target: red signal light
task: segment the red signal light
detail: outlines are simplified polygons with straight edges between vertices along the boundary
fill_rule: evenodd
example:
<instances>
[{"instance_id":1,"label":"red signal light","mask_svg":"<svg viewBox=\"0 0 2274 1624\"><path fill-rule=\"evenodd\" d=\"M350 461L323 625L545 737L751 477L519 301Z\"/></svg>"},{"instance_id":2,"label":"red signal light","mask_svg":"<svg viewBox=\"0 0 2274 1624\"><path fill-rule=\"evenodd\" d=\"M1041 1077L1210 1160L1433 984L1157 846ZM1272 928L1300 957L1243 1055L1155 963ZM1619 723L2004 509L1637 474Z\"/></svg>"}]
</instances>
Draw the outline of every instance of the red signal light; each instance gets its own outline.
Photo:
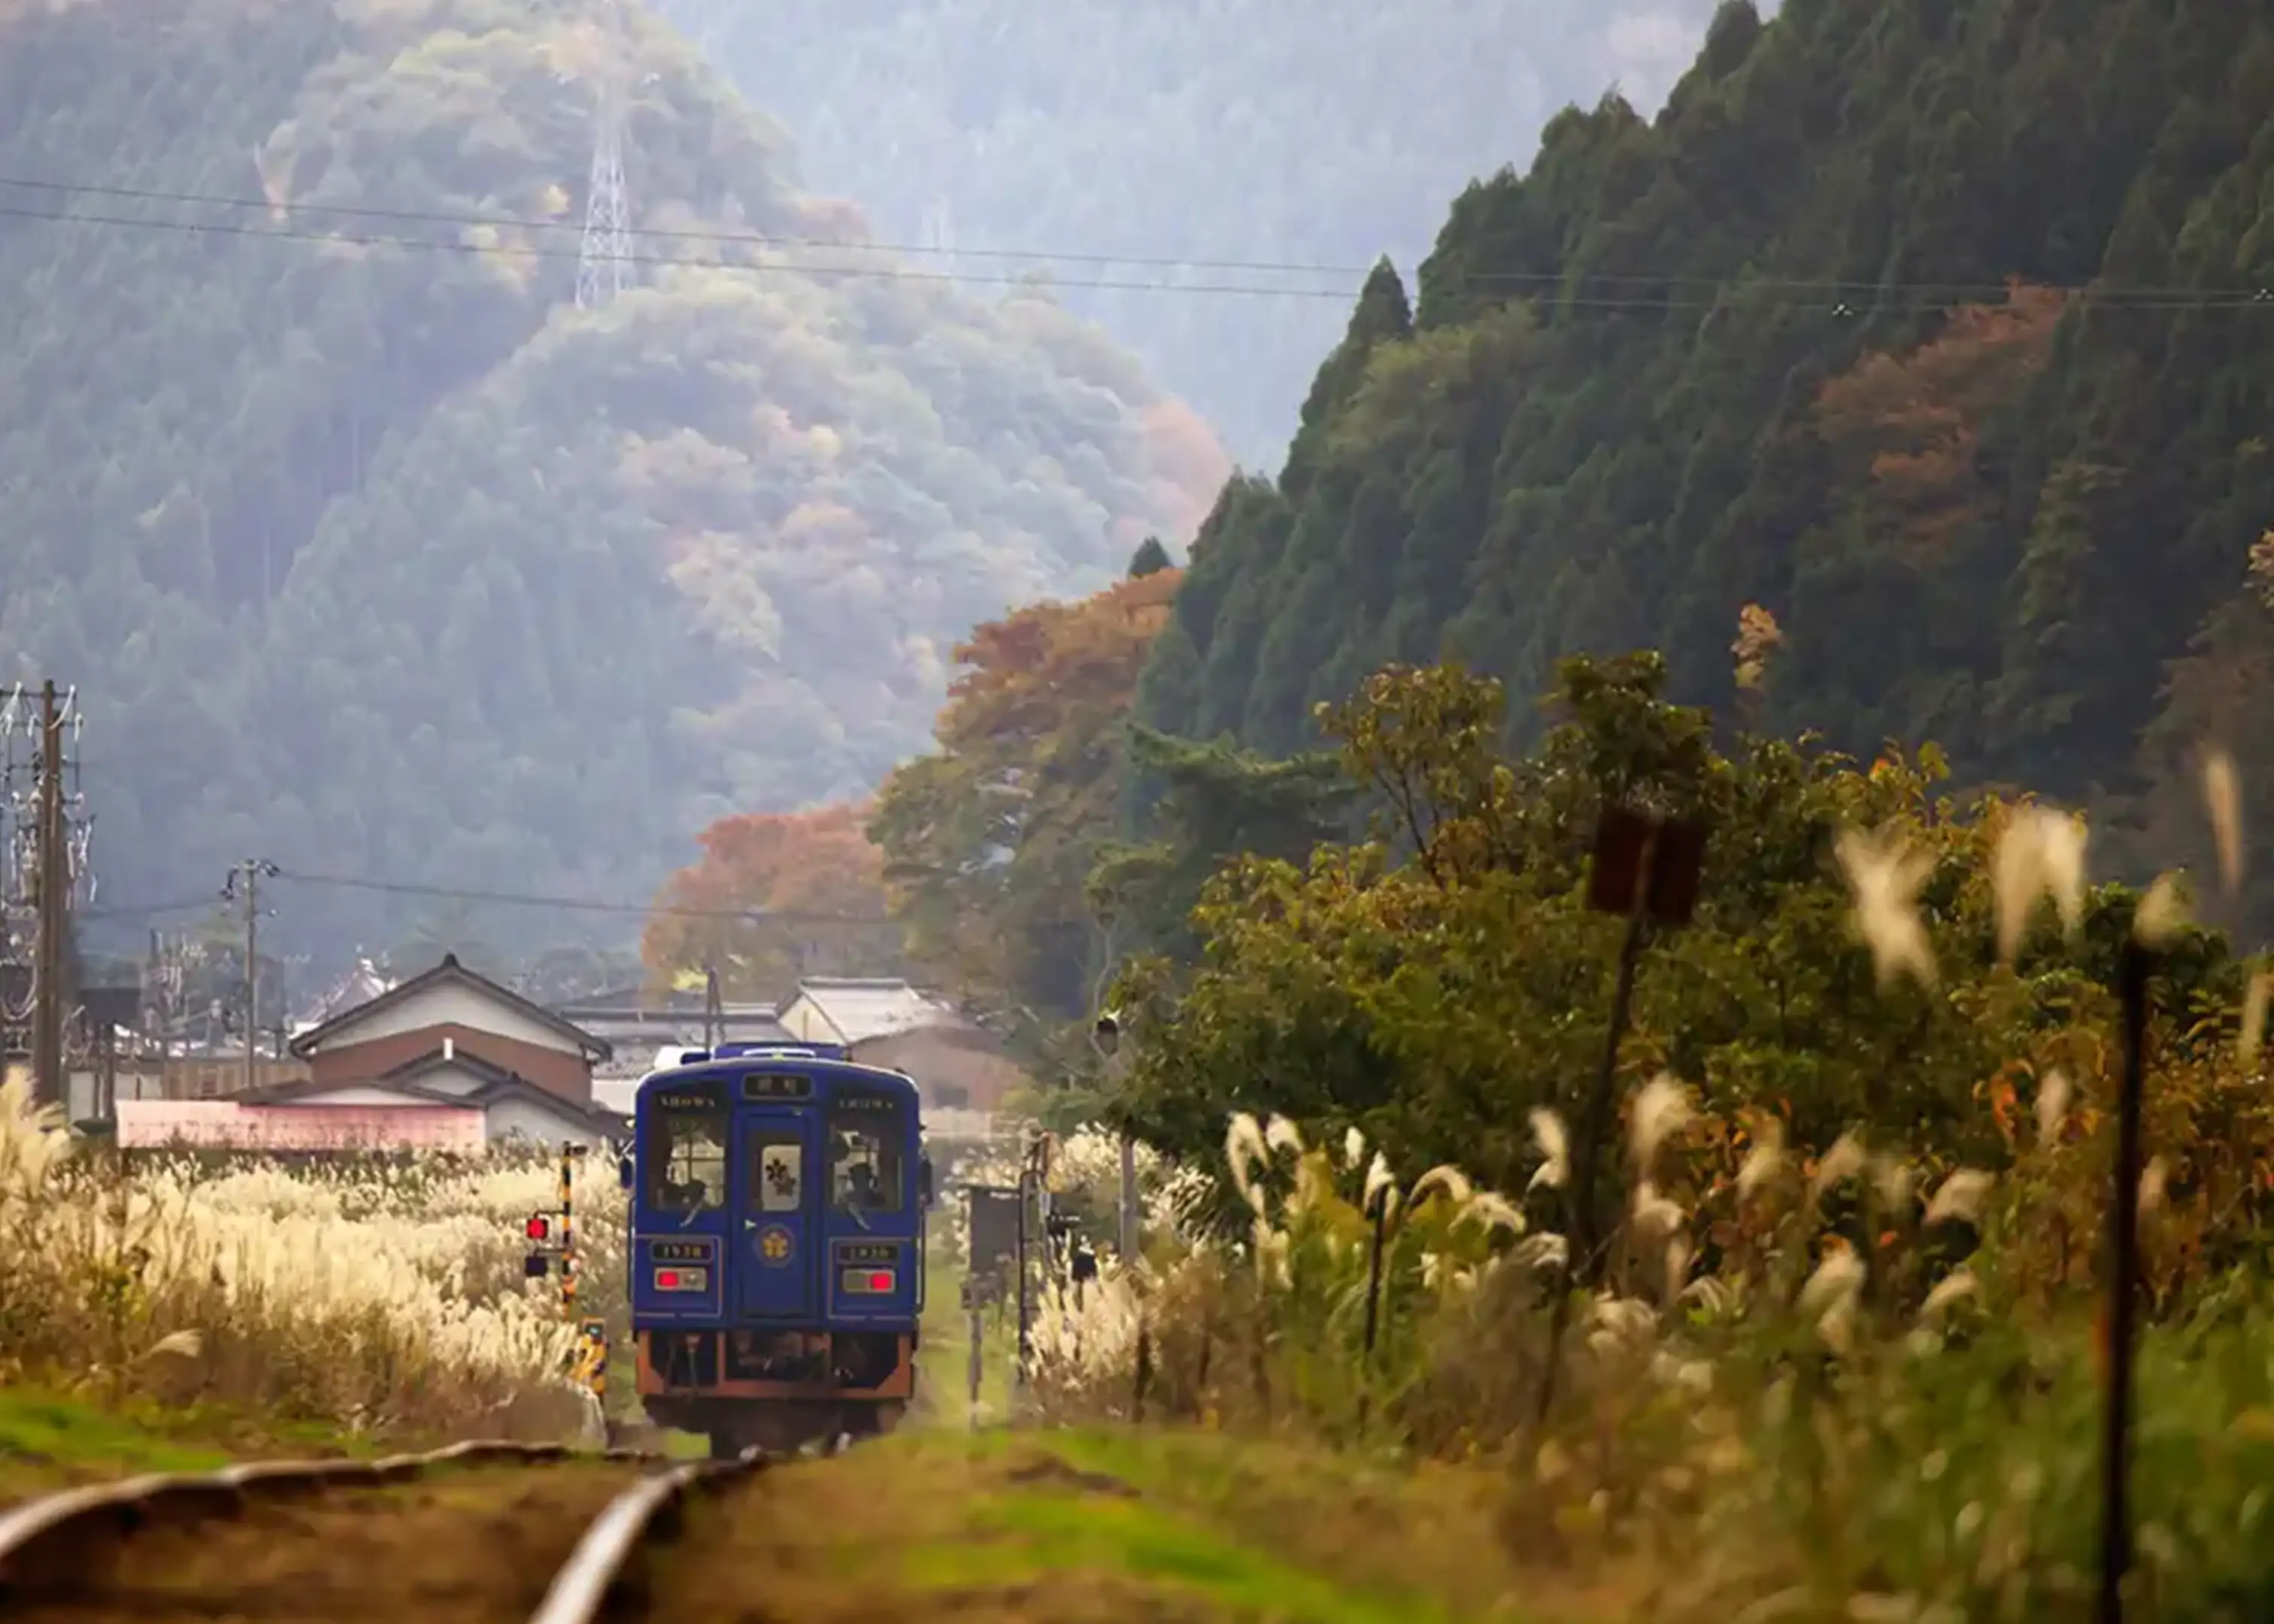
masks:
<instances>
[{"instance_id":1,"label":"red signal light","mask_svg":"<svg viewBox=\"0 0 2274 1624\"><path fill-rule=\"evenodd\" d=\"M531 1214L525 1226L525 1236L531 1240L542 1241L549 1236L549 1222L546 1214Z\"/></svg>"}]
</instances>

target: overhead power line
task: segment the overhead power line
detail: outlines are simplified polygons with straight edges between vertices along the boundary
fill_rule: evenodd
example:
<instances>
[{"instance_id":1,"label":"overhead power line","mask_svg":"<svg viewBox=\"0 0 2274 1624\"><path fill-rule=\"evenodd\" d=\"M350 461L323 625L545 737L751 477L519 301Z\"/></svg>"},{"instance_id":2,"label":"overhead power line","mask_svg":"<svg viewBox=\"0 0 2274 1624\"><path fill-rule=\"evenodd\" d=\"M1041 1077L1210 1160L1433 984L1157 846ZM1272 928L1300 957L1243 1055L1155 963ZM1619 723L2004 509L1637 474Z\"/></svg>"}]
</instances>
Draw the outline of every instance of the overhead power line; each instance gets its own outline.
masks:
<instances>
[{"instance_id":1,"label":"overhead power line","mask_svg":"<svg viewBox=\"0 0 2274 1624\"><path fill-rule=\"evenodd\" d=\"M219 898L209 890L199 897L170 902L145 905L117 906L78 910L75 918L89 921L109 920L148 920L189 912L217 910L222 905Z\"/></svg>"},{"instance_id":2,"label":"overhead power line","mask_svg":"<svg viewBox=\"0 0 2274 1624\"><path fill-rule=\"evenodd\" d=\"M1364 277L1372 267L1320 262L1263 260L1053 250L953 247L885 241L856 241L765 232L627 226L622 234L636 239L768 247L820 248L854 252L1027 261ZM537 230L583 230L582 222L508 214L444 211L305 201L279 206L267 199L223 194L174 192L0 177L0 187L274 213L307 214L424 224L444 224Z\"/></svg>"},{"instance_id":3,"label":"overhead power line","mask_svg":"<svg viewBox=\"0 0 2274 1624\"><path fill-rule=\"evenodd\" d=\"M1587 288L1691 289L1711 297L1578 293L1556 302L1578 308L1710 309L1731 294L1797 304L1829 304L1841 314L1864 298L1907 297L1931 305L2002 299L2006 281L1722 278L1676 273L1582 273L1577 281ZM1369 267L1316 262L1121 254L1069 250L967 248L957 246L957 258L1337 278L1333 286L1306 287L1272 283L1093 278L1056 280L1065 289L1350 300L1350 283ZM582 247L483 244L384 233L357 233L218 221L161 219L74 210L0 206L0 216L38 222L523 259L583 259ZM1027 276L927 270L900 266L734 263L700 257L632 252L616 256L628 264L884 281L1019 286ZM2125 309L2274 309L2274 288L2124 284L2032 284ZM948 252L914 244L857 242L745 231L627 226L619 237L707 246L922 256ZM506 214L297 202L282 212L440 227L582 232L582 222ZM56 194L78 193L174 205L275 213L278 207L263 199L66 183L0 176L0 187ZM1568 273L1497 271L1465 274L1456 280L1464 287L1558 289Z\"/></svg>"},{"instance_id":4,"label":"overhead power line","mask_svg":"<svg viewBox=\"0 0 2274 1624\"><path fill-rule=\"evenodd\" d=\"M336 875L313 874L283 868L275 876L287 883L440 899L614 914L718 920L740 922L832 923L855 924L887 922L887 915L832 914L809 911L751 908L702 908L427 884Z\"/></svg>"},{"instance_id":5,"label":"overhead power line","mask_svg":"<svg viewBox=\"0 0 2274 1624\"><path fill-rule=\"evenodd\" d=\"M641 917L664 917L740 922L779 922L799 924L878 924L890 922L888 914L855 914L757 908L700 907L449 886L343 875L312 873L281 867L263 871L266 877L281 883L452 901ZM142 906L120 906L81 912L81 918L142 919L200 909L215 910L221 903L210 890L201 897Z\"/></svg>"},{"instance_id":6,"label":"overhead power line","mask_svg":"<svg viewBox=\"0 0 2274 1624\"><path fill-rule=\"evenodd\" d=\"M232 222L157 220L68 211L45 211L0 206L0 216L31 221L335 245L399 248L420 252L534 259L584 260L582 249L499 244L493 245L400 236L298 230L286 228L246 226ZM1027 285L1028 277L913 270L898 267L816 265L802 261L763 265L686 257L635 253L619 258L633 265L710 270L734 274L935 283L945 285ZM1231 283L1193 283L1100 278L1054 281L1055 287L1108 290L1320 298L1347 302L1351 296L1348 288L1316 289Z\"/></svg>"}]
</instances>

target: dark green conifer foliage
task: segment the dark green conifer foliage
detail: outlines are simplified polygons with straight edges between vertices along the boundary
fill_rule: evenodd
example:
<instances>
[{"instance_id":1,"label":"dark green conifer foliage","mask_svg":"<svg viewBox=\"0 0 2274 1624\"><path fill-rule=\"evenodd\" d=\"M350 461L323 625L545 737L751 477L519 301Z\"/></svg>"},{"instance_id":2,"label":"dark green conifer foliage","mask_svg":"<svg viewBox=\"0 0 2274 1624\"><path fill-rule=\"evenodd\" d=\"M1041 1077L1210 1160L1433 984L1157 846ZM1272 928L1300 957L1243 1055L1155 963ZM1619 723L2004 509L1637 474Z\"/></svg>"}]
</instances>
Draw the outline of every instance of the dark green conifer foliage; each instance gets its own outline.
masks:
<instances>
[{"instance_id":1,"label":"dark green conifer foliage","mask_svg":"<svg viewBox=\"0 0 2274 1624\"><path fill-rule=\"evenodd\" d=\"M2225 650L2248 647L2245 554L2274 518L2274 365L2255 290L2274 284L2274 17L2210 0L2086 0L2021 8L1995 0L1791 0L1768 22L1744 3L1725 5L1663 115L1647 124L1616 97L1552 120L1530 169L1480 180L1455 199L1411 302L1380 268L1320 374L1281 475L1229 491L1206 530L1175 625L1156 644L1140 714L1162 731L1286 752L1316 742L1310 710L1382 662L1456 657L1505 679L1517 699L1547 690L1559 656L1649 646L1666 651L1673 698L1728 710L1738 610L1762 604L1788 639L1761 720L1867 753L1886 736L1943 741L1963 778L2014 782L2120 813L2172 782L2175 744L2237 714L2226 681L2169 682L2212 622ZM1516 743L1539 726L1532 705L1509 708Z\"/></svg>"}]
</instances>

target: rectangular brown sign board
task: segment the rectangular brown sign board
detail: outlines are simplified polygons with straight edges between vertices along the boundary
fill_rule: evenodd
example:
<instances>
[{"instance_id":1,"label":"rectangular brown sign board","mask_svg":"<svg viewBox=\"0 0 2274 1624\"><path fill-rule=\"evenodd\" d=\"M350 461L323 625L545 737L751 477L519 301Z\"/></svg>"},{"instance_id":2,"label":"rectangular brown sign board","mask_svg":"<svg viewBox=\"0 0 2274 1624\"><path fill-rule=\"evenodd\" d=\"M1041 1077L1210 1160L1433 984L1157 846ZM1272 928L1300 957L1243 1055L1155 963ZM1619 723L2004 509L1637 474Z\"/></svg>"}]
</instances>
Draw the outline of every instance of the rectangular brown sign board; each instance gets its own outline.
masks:
<instances>
[{"instance_id":1,"label":"rectangular brown sign board","mask_svg":"<svg viewBox=\"0 0 2274 1624\"><path fill-rule=\"evenodd\" d=\"M1646 902L1649 914L1655 922L1670 926L1689 924L1694 914L1699 891L1706 835L1699 824L1671 819L1659 827L1653 857Z\"/></svg>"},{"instance_id":2,"label":"rectangular brown sign board","mask_svg":"<svg viewBox=\"0 0 2274 1624\"><path fill-rule=\"evenodd\" d=\"M1631 916L1639 902L1644 881L1643 868L1653 830L1653 820L1630 809L1615 806L1606 808L1598 821L1586 904L1593 911L1622 916Z\"/></svg>"},{"instance_id":3,"label":"rectangular brown sign board","mask_svg":"<svg viewBox=\"0 0 2274 1624\"><path fill-rule=\"evenodd\" d=\"M1015 1188L974 1185L967 1190L969 1203L970 1275L998 1285L1008 1281L1014 1268L1019 1251L1020 1195Z\"/></svg>"},{"instance_id":4,"label":"rectangular brown sign board","mask_svg":"<svg viewBox=\"0 0 2274 1624\"><path fill-rule=\"evenodd\" d=\"M1586 901L1593 911L1631 918L1640 908L1656 923L1671 926L1688 924L1693 916L1698 894L1706 835L1701 825L1684 820L1664 820L1627 807L1607 807L1598 823Z\"/></svg>"}]
</instances>

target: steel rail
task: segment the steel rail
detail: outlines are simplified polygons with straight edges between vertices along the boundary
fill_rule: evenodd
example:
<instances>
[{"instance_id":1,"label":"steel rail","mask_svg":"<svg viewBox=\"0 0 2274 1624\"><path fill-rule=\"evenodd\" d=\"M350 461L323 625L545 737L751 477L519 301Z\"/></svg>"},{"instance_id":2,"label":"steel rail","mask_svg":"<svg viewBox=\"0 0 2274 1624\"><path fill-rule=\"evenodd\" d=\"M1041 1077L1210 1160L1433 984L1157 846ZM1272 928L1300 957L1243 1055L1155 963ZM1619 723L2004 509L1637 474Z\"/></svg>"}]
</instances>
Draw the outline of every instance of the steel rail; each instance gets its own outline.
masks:
<instances>
[{"instance_id":1,"label":"steel rail","mask_svg":"<svg viewBox=\"0 0 2274 1624\"><path fill-rule=\"evenodd\" d=\"M756 1473L769 1463L764 1456L754 1454L737 1461L691 1462L642 1479L613 1500L589 1525L577 1546L560 1569L529 1624L594 1624L626 1579L631 1561L647 1542L669 1531L692 1492L712 1490Z\"/></svg>"},{"instance_id":2,"label":"steel rail","mask_svg":"<svg viewBox=\"0 0 2274 1624\"><path fill-rule=\"evenodd\" d=\"M574 1460L651 1461L659 1457L637 1451L577 1452L562 1444L472 1440L429 1452L365 1460L250 1462L207 1473L152 1474L57 1492L0 1511L0 1599L16 1588L21 1571L41 1555L90 1535L129 1535L158 1515L177 1510L213 1515L230 1513L252 1495L277 1495L339 1485L380 1485L416 1479L435 1466L506 1461L550 1462Z\"/></svg>"}]
</instances>

